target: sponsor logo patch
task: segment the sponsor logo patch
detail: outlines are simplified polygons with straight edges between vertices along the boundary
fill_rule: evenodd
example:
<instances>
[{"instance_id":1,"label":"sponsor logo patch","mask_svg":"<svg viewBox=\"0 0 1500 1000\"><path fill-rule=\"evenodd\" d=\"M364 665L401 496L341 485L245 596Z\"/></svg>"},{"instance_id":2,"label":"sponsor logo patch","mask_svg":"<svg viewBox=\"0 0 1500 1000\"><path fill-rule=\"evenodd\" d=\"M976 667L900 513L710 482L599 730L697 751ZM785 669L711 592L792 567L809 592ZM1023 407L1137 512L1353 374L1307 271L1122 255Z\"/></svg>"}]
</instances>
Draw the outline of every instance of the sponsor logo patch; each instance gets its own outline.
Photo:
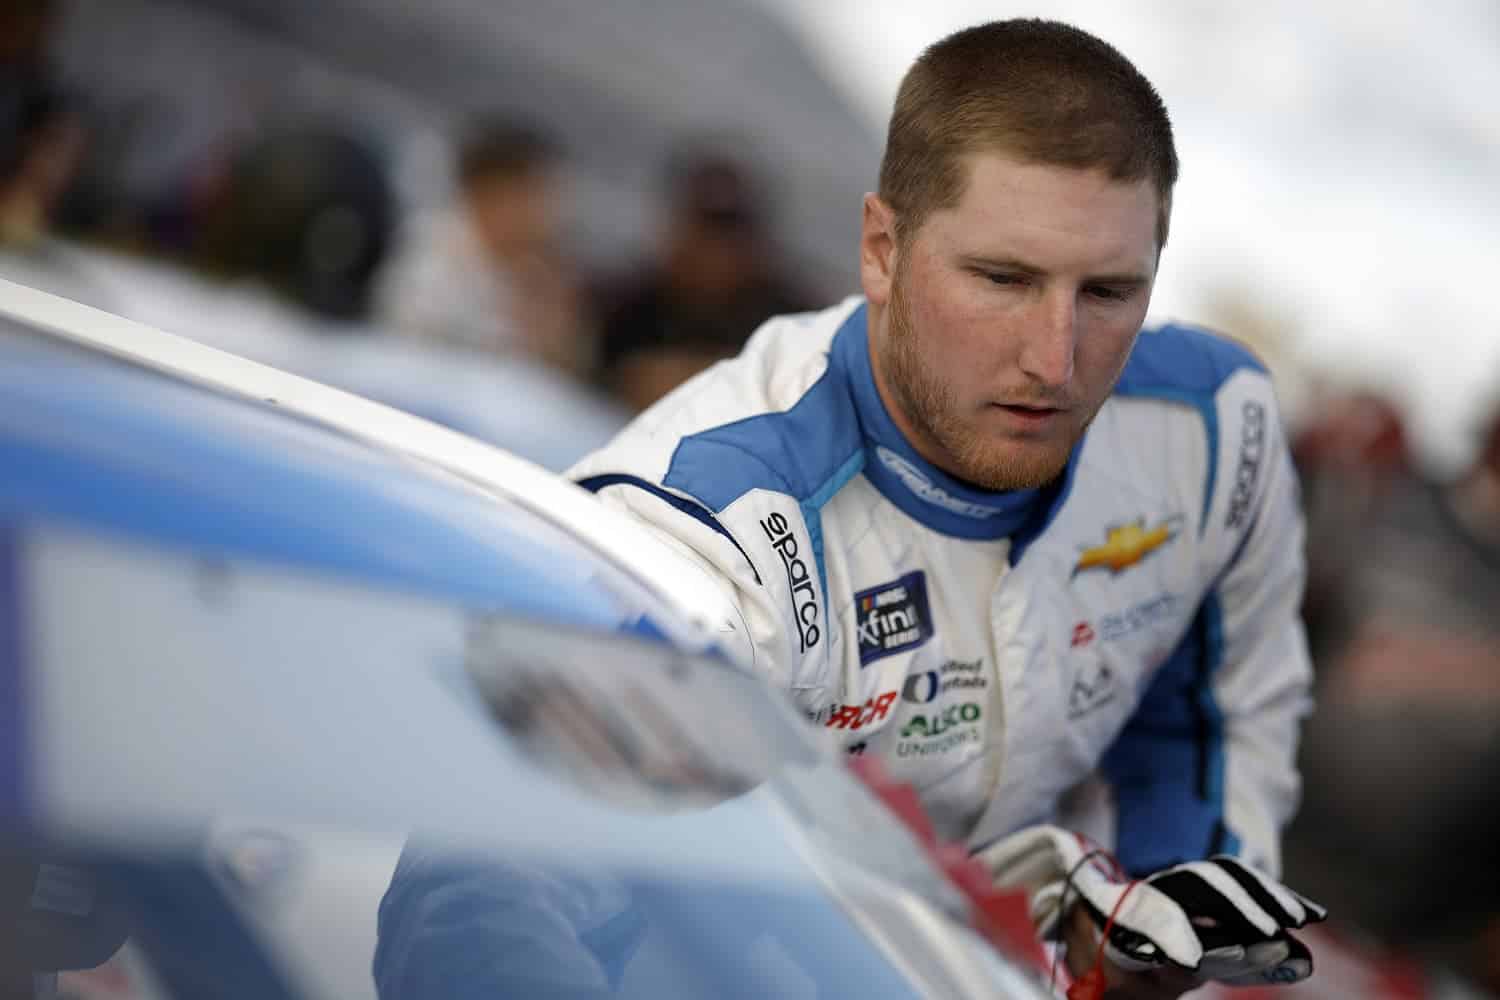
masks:
<instances>
[{"instance_id":1,"label":"sponsor logo patch","mask_svg":"<svg viewBox=\"0 0 1500 1000\"><path fill-rule=\"evenodd\" d=\"M802 653L816 646L820 638L819 613L816 595L817 587L811 576L805 561L800 555L798 543L787 517L775 512L758 522L783 563L799 636L799 648Z\"/></svg>"},{"instance_id":2,"label":"sponsor logo patch","mask_svg":"<svg viewBox=\"0 0 1500 1000\"><path fill-rule=\"evenodd\" d=\"M1148 529L1144 518L1108 528L1104 544L1084 549L1073 571L1073 577L1090 570L1106 569L1114 576L1138 564L1149 555L1171 542L1177 535L1181 517L1171 517Z\"/></svg>"},{"instance_id":3,"label":"sponsor logo patch","mask_svg":"<svg viewBox=\"0 0 1500 1000\"><path fill-rule=\"evenodd\" d=\"M1084 716L1112 700L1115 696L1114 673L1107 665L1101 663L1091 672L1076 679L1070 691L1068 717L1074 719Z\"/></svg>"},{"instance_id":4,"label":"sponsor logo patch","mask_svg":"<svg viewBox=\"0 0 1500 1000\"><path fill-rule=\"evenodd\" d=\"M1180 605L1180 599L1176 594L1164 593L1134 605L1120 612L1111 613L1099 619L1098 634L1103 641L1113 641L1124 638L1142 629L1171 617Z\"/></svg>"},{"instance_id":5,"label":"sponsor logo patch","mask_svg":"<svg viewBox=\"0 0 1500 1000\"><path fill-rule=\"evenodd\" d=\"M1266 413L1264 405L1256 401L1251 400L1244 402L1242 409L1241 443L1225 526L1232 529L1241 527L1246 521L1253 500L1265 449Z\"/></svg>"},{"instance_id":6,"label":"sponsor logo patch","mask_svg":"<svg viewBox=\"0 0 1500 1000\"><path fill-rule=\"evenodd\" d=\"M988 681L982 670L982 660L977 659L968 661L950 660L937 669L909 675L904 684L901 695L904 701L916 704L929 704L943 694L956 690L981 690L987 687Z\"/></svg>"},{"instance_id":7,"label":"sponsor logo patch","mask_svg":"<svg viewBox=\"0 0 1500 1000\"><path fill-rule=\"evenodd\" d=\"M907 574L892 582L858 592L854 597L860 661L862 667L881 658L914 648L931 637L932 631L924 571L918 570Z\"/></svg>"},{"instance_id":8,"label":"sponsor logo patch","mask_svg":"<svg viewBox=\"0 0 1500 1000\"><path fill-rule=\"evenodd\" d=\"M961 704L948 706L939 712L913 715L902 726L895 752L898 758L929 756L947 753L961 746L980 741L979 722L982 717L982 708L978 702L966 702Z\"/></svg>"},{"instance_id":9,"label":"sponsor logo patch","mask_svg":"<svg viewBox=\"0 0 1500 1000\"><path fill-rule=\"evenodd\" d=\"M1106 643L1123 639L1145 628L1170 619L1180 606L1182 600L1178 595L1163 593L1133 605L1121 611L1106 614L1097 619L1097 625L1082 619L1073 626L1070 644L1075 649L1087 646L1097 639Z\"/></svg>"},{"instance_id":10,"label":"sponsor logo patch","mask_svg":"<svg viewBox=\"0 0 1500 1000\"><path fill-rule=\"evenodd\" d=\"M893 451L882 446L877 446L876 451L880 462L898 478L909 491L923 501L958 515L975 519L988 519L1002 512L1000 508L979 504L954 496L935 483L918 467Z\"/></svg>"},{"instance_id":11,"label":"sponsor logo patch","mask_svg":"<svg viewBox=\"0 0 1500 1000\"><path fill-rule=\"evenodd\" d=\"M900 740L896 746L897 758L907 758L937 756L949 753L963 746L980 743L980 735L976 727L967 727L926 740Z\"/></svg>"},{"instance_id":12,"label":"sponsor logo patch","mask_svg":"<svg viewBox=\"0 0 1500 1000\"><path fill-rule=\"evenodd\" d=\"M830 728L845 729L857 731L877 721L884 720L900 694L895 691L889 691L868 699L861 705L834 705L824 725Z\"/></svg>"}]
</instances>

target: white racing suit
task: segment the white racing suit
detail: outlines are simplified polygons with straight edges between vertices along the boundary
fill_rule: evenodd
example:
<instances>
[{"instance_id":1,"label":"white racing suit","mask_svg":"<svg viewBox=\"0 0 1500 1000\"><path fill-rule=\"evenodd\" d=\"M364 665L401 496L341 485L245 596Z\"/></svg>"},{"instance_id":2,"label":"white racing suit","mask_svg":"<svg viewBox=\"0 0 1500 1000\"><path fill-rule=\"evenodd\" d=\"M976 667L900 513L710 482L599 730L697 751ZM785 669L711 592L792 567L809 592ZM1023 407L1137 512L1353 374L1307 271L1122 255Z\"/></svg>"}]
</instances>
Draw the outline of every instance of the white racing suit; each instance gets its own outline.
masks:
<instances>
[{"instance_id":1,"label":"white racing suit","mask_svg":"<svg viewBox=\"0 0 1500 1000\"><path fill-rule=\"evenodd\" d=\"M851 299L828 311L773 319L758 331L738 358L718 364L670 394L569 475L640 518L712 571L740 614L724 625L726 641L854 753L879 754L895 776L913 784L941 832L977 847L1026 825L1050 820L1092 835L1139 873L1216 852L1235 853L1273 875L1279 871L1279 831L1295 808L1300 786L1294 763L1300 719L1309 708L1309 665L1298 610L1304 572L1298 495L1268 375L1242 347L1198 330L1172 325L1141 333L1122 377L1054 485L1035 491L989 494L957 480L920 459L896 428L874 388L863 301Z\"/></svg>"}]
</instances>

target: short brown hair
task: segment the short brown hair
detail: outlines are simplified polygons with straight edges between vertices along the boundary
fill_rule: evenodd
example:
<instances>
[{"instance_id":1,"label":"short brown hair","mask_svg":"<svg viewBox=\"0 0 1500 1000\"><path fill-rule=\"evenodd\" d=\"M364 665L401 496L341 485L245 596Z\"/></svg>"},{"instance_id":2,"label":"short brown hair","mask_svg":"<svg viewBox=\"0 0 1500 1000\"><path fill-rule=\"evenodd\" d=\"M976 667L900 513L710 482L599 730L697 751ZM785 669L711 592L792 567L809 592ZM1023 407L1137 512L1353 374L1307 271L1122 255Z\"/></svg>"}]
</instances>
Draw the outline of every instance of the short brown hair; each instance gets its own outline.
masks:
<instances>
[{"instance_id":1,"label":"short brown hair","mask_svg":"<svg viewBox=\"0 0 1500 1000\"><path fill-rule=\"evenodd\" d=\"M561 147L548 132L528 120L492 116L478 120L469 126L459 146L457 158L457 172L460 183L467 187L492 178L512 179L551 167L562 157Z\"/></svg>"},{"instance_id":2,"label":"short brown hair","mask_svg":"<svg viewBox=\"0 0 1500 1000\"><path fill-rule=\"evenodd\" d=\"M967 28L930 46L905 74L895 102L879 177L879 195L896 213L898 235L915 231L931 211L954 206L962 196L965 177L960 160L965 154L986 150L1004 152L1034 163L1081 168L1102 168L1114 180L1128 182L1151 178L1159 194L1158 248L1165 245L1178 161L1166 108L1156 90L1122 54L1105 42L1075 27L1041 19L1014 19Z\"/></svg>"}]
</instances>

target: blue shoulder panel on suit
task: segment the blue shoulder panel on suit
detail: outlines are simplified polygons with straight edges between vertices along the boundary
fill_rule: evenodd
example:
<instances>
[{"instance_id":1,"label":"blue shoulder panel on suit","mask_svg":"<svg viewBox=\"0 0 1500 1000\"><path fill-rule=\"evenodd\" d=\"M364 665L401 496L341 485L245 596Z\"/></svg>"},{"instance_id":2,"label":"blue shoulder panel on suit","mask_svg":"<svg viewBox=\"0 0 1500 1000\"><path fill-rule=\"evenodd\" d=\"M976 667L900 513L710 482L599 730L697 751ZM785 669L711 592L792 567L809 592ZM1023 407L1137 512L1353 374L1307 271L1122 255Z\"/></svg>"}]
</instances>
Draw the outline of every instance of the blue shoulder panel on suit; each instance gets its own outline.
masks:
<instances>
[{"instance_id":1,"label":"blue shoulder panel on suit","mask_svg":"<svg viewBox=\"0 0 1500 1000\"><path fill-rule=\"evenodd\" d=\"M717 514L753 489L769 489L789 496L799 505L813 548L825 602L827 595L820 510L863 466L863 438L846 380L831 362L827 370L790 409L759 414L683 438L676 450L662 485L693 496Z\"/></svg>"},{"instance_id":2,"label":"blue shoulder panel on suit","mask_svg":"<svg viewBox=\"0 0 1500 1000\"><path fill-rule=\"evenodd\" d=\"M1196 409L1204 421L1207 440L1206 477L1200 531L1207 523L1207 513L1211 509L1215 487L1219 438L1218 416L1215 398L1219 389L1236 372L1247 369L1264 373L1267 369L1248 348L1232 340L1189 326L1170 324L1142 331L1115 390L1114 395L1170 400Z\"/></svg>"}]
</instances>

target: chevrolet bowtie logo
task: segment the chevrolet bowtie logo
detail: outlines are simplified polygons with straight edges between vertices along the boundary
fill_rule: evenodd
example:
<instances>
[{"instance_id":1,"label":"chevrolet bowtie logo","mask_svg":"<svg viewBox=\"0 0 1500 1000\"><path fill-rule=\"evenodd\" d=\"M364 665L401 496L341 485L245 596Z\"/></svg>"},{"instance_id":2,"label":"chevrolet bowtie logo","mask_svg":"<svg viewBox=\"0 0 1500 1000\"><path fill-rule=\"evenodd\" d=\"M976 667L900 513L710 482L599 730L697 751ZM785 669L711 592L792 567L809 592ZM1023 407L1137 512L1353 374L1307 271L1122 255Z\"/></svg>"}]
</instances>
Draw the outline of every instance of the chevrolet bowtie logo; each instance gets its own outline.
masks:
<instances>
[{"instance_id":1,"label":"chevrolet bowtie logo","mask_svg":"<svg viewBox=\"0 0 1500 1000\"><path fill-rule=\"evenodd\" d=\"M1113 576L1137 564L1152 552L1165 545L1175 537L1178 518L1173 517L1147 530L1144 519L1109 528L1104 545L1084 550L1073 570L1073 576L1089 570L1108 569Z\"/></svg>"}]
</instances>

